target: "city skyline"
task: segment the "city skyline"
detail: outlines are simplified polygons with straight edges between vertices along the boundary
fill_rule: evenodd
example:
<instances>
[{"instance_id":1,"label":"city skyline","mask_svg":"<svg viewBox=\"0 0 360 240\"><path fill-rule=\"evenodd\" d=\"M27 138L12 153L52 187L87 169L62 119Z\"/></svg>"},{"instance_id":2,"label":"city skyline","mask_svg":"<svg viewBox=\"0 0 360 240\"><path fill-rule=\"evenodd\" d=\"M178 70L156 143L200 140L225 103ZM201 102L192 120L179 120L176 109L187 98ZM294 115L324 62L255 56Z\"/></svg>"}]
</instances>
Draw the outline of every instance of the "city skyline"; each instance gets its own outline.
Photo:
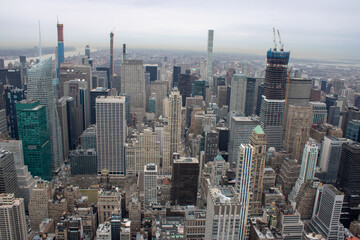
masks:
<instances>
[{"instance_id":1,"label":"city skyline","mask_svg":"<svg viewBox=\"0 0 360 240\"><path fill-rule=\"evenodd\" d=\"M255 3L241 3L232 1L217 3L207 3L203 1L192 2L184 1L178 3L159 1L149 3L144 1L124 1L120 3L108 0L99 2L91 1L91 3L80 1L71 3L66 0L60 4L47 1L26 2L19 0L15 0L2 7L3 11L0 23L4 28L1 47L32 47L38 45L38 20L41 20L42 38L43 46L56 46L57 42L56 27L57 15L60 23L64 24L64 41L66 46L84 47L88 44L94 48L109 47L109 35L112 30L115 34L114 45L116 49L121 47L123 43L127 43L130 48L156 48L169 49L206 50L207 29L214 29L214 52L227 52L261 54L269 48L273 46L272 27L278 28L281 33L282 40L285 44L285 50L291 50L293 58L314 58L357 59L360 52L359 43L355 40L359 39L360 33L355 24L360 18L354 9L359 9L360 5L357 1L347 1L347 4L323 1L291 3L280 1L276 3L262 1ZM32 8L31 14L26 10ZM52 11L43 11L47 9Z\"/></svg>"}]
</instances>

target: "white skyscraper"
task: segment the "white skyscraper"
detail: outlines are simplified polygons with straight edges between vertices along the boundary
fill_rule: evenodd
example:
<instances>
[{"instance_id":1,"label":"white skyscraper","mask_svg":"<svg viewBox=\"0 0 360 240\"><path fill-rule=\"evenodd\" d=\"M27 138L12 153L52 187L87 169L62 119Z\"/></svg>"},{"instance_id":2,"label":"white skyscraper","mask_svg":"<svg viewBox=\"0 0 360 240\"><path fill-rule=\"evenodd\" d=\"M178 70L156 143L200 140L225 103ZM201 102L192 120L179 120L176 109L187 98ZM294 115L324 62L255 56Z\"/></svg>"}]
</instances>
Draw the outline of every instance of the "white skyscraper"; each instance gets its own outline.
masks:
<instances>
[{"instance_id":1,"label":"white skyscraper","mask_svg":"<svg viewBox=\"0 0 360 240\"><path fill-rule=\"evenodd\" d=\"M0 239L8 240L23 240L28 238L28 235L25 210L24 206L24 202L22 198L15 198L13 194L0 194Z\"/></svg>"},{"instance_id":2,"label":"white skyscraper","mask_svg":"<svg viewBox=\"0 0 360 240\"><path fill-rule=\"evenodd\" d=\"M157 186L158 170L157 165L153 163L150 163L144 166L144 192L145 190L144 198L144 202L146 206L150 206L148 205L152 203L157 203Z\"/></svg>"},{"instance_id":3,"label":"white skyscraper","mask_svg":"<svg viewBox=\"0 0 360 240\"><path fill-rule=\"evenodd\" d=\"M137 119L142 120L144 116L145 112L146 103L145 80L145 69L143 65L143 60L128 60L122 64L121 69L121 93L126 93L130 94L130 112L137 115Z\"/></svg>"},{"instance_id":4,"label":"white skyscraper","mask_svg":"<svg viewBox=\"0 0 360 240\"><path fill-rule=\"evenodd\" d=\"M211 79L212 71L212 64L213 50L213 46L214 30L208 30L208 39L207 54L206 71L206 79L210 85L211 89L213 87L211 83L212 83Z\"/></svg>"},{"instance_id":5,"label":"white skyscraper","mask_svg":"<svg viewBox=\"0 0 360 240\"><path fill-rule=\"evenodd\" d=\"M111 175L125 176L124 144L126 135L125 103L125 96L102 96L97 98L96 99L96 126L97 150L98 170L99 174L102 170L107 169Z\"/></svg>"},{"instance_id":6,"label":"white skyscraper","mask_svg":"<svg viewBox=\"0 0 360 240\"><path fill-rule=\"evenodd\" d=\"M245 114L245 105L246 95L247 83L247 79L246 75L242 74L234 74L232 78L231 84L230 105L230 112L235 112Z\"/></svg>"},{"instance_id":7,"label":"white skyscraper","mask_svg":"<svg viewBox=\"0 0 360 240\"><path fill-rule=\"evenodd\" d=\"M56 110L52 78L52 59L48 58L35 65L29 70L28 77L28 83L27 87L28 91L27 96L28 99L34 99L39 100L41 105L45 105L46 107L47 120L48 128L50 133L51 153L52 153L53 169L56 170L60 168L64 161L62 139L62 133L59 118Z\"/></svg>"},{"instance_id":8,"label":"white skyscraper","mask_svg":"<svg viewBox=\"0 0 360 240\"><path fill-rule=\"evenodd\" d=\"M252 181L253 155L253 147L248 144L241 144L239 148L239 154L236 174L235 191L239 194L239 198L241 203L240 210L240 231L239 233L240 239L247 239L249 235L250 227L248 223L248 216L250 201L252 197L251 188Z\"/></svg>"},{"instance_id":9,"label":"white skyscraper","mask_svg":"<svg viewBox=\"0 0 360 240\"><path fill-rule=\"evenodd\" d=\"M289 200L293 203L291 204L295 204L295 199L299 191L302 184L307 180L311 180L314 178L318 155L318 147L315 142L309 141L305 144L305 146L303 152L300 174L295 185L292 190L292 191L289 195Z\"/></svg>"}]
</instances>

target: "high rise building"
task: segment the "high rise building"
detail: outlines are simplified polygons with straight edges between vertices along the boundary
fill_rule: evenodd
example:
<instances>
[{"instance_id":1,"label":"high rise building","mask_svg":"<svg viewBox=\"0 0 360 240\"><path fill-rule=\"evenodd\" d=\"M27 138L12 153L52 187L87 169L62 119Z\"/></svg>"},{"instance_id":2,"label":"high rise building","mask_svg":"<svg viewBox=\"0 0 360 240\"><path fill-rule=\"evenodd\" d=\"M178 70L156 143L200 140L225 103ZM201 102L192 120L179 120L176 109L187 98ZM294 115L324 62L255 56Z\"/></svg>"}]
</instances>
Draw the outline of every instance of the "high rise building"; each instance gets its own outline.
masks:
<instances>
[{"instance_id":1,"label":"high rise building","mask_svg":"<svg viewBox=\"0 0 360 240\"><path fill-rule=\"evenodd\" d=\"M223 107L223 106L227 105L227 99L228 87L226 86L218 86L217 95L217 104L219 108Z\"/></svg>"},{"instance_id":2,"label":"high rise building","mask_svg":"<svg viewBox=\"0 0 360 240\"><path fill-rule=\"evenodd\" d=\"M91 124L95 124L96 122L96 98L100 96L110 96L110 89L98 88L91 90L90 95L90 108Z\"/></svg>"},{"instance_id":3,"label":"high rise building","mask_svg":"<svg viewBox=\"0 0 360 240\"><path fill-rule=\"evenodd\" d=\"M315 142L308 141L305 145L303 153L301 165L300 174L290 194L288 199L293 202L295 202L295 199L298 194L301 187L303 183L307 180L311 180L314 178L318 155L318 147Z\"/></svg>"},{"instance_id":4,"label":"high rise building","mask_svg":"<svg viewBox=\"0 0 360 240\"><path fill-rule=\"evenodd\" d=\"M50 134L51 157L52 161L52 166L53 170L58 170L63 163L64 158L63 153L62 137L61 132L61 128L58 115L56 110L55 105L54 93L52 83L52 62L51 58L49 58L35 65L29 70L28 89L28 93L27 95L28 99L36 99L40 101L40 104L46 106L46 121L48 125L48 130Z\"/></svg>"},{"instance_id":5,"label":"high rise building","mask_svg":"<svg viewBox=\"0 0 360 240\"><path fill-rule=\"evenodd\" d=\"M218 152L219 136L219 132L215 131L205 132L205 142L204 151L205 155L204 158L204 163L211 161L217 156Z\"/></svg>"},{"instance_id":6,"label":"high rise building","mask_svg":"<svg viewBox=\"0 0 360 240\"><path fill-rule=\"evenodd\" d=\"M288 239L301 240L303 235L304 224L300 219L300 215L296 210L291 207L284 206L286 207L278 207L276 208L277 212L277 216L276 226L277 230L281 233L281 235L284 239Z\"/></svg>"},{"instance_id":7,"label":"high rise building","mask_svg":"<svg viewBox=\"0 0 360 240\"><path fill-rule=\"evenodd\" d=\"M25 99L25 91L22 89L17 88L10 86L9 86L5 89L6 99L6 108L7 116L9 123L10 137L14 139L19 139L18 132L17 124L16 109L16 102L18 102L24 99Z\"/></svg>"},{"instance_id":8,"label":"high rise building","mask_svg":"<svg viewBox=\"0 0 360 240\"><path fill-rule=\"evenodd\" d=\"M96 151L96 126L94 125L90 125L82 134L80 137L81 144L81 148L84 149L95 149Z\"/></svg>"},{"instance_id":9,"label":"high rise building","mask_svg":"<svg viewBox=\"0 0 360 240\"><path fill-rule=\"evenodd\" d=\"M15 195L16 197L20 197L19 185L18 184L16 171L14 158L14 154L10 152L4 150L0 150L0 193L11 193Z\"/></svg>"},{"instance_id":10,"label":"high rise building","mask_svg":"<svg viewBox=\"0 0 360 240\"><path fill-rule=\"evenodd\" d=\"M181 124L182 98L178 90L175 89L171 91L169 98L169 108L168 125L169 137L168 141L169 147L169 151L167 155L163 154L163 166L171 166L173 153L179 153L179 152L181 148ZM170 170L169 174L171 173L171 167Z\"/></svg>"},{"instance_id":11,"label":"high rise building","mask_svg":"<svg viewBox=\"0 0 360 240\"><path fill-rule=\"evenodd\" d=\"M240 228L242 219L240 217L240 211L242 207L242 204L237 193L235 191L233 187L210 187L208 191L207 202L206 214L205 231L205 239L210 240L220 240L243 239L240 233Z\"/></svg>"},{"instance_id":12,"label":"high rise building","mask_svg":"<svg viewBox=\"0 0 360 240\"><path fill-rule=\"evenodd\" d=\"M127 60L121 67L121 93L126 93L130 94L130 112L136 115L136 118L142 120L144 116L146 103L145 84L145 77L144 73L145 71L142 60Z\"/></svg>"},{"instance_id":13,"label":"high rise building","mask_svg":"<svg viewBox=\"0 0 360 240\"><path fill-rule=\"evenodd\" d=\"M313 125L320 125L325 124L327 119L327 115L326 104L322 102L309 102L310 106L312 107L313 115Z\"/></svg>"},{"instance_id":14,"label":"high rise building","mask_svg":"<svg viewBox=\"0 0 360 240\"><path fill-rule=\"evenodd\" d=\"M194 82L194 81L198 79L198 76L189 74L180 74L178 78L178 89L182 98L182 106L184 107L186 104L186 98L191 96L192 90L192 86Z\"/></svg>"},{"instance_id":15,"label":"high rise building","mask_svg":"<svg viewBox=\"0 0 360 240\"><path fill-rule=\"evenodd\" d=\"M125 149L126 175L137 175L144 171L144 166L150 163L160 166L160 143L158 139L158 135L150 129L144 129L142 133L139 134L131 140L132 141L125 146Z\"/></svg>"},{"instance_id":16,"label":"high rise building","mask_svg":"<svg viewBox=\"0 0 360 240\"><path fill-rule=\"evenodd\" d=\"M358 170L360 167L360 144L356 142L351 142L342 144L342 149L340 163L339 165L336 183L336 187L340 190L345 194L344 201L344 205L342 211L343 212L341 221L347 228L353 220L357 220L357 217L360 213L360 209L357 207L360 203L360 197L359 199L360 191L360 176Z\"/></svg>"},{"instance_id":17,"label":"high rise building","mask_svg":"<svg viewBox=\"0 0 360 240\"><path fill-rule=\"evenodd\" d=\"M57 46L57 76L59 79L60 69L60 64L63 63L64 63L64 43L63 28L63 24L60 24L58 21L57 26L58 43Z\"/></svg>"},{"instance_id":18,"label":"high rise building","mask_svg":"<svg viewBox=\"0 0 360 240\"><path fill-rule=\"evenodd\" d=\"M238 164L237 165L235 185L235 190L239 197L241 203L240 210L240 225L239 234L241 239L247 239L249 236L249 229L250 231L248 218L252 196L252 186L253 178L252 180L253 162L253 149L254 149L251 145L247 144L241 144L239 148Z\"/></svg>"},{"instance_id":19,"label":"high rise building","mask_svg":"<svg viewBox=\"0 0 360 240\"><path fill-rule=\"evenodd\" d=\"M85 50L85 54L88 58L89 60L90 58L90 46L88 45L86 45Z\"/></svg>"},{"instance_id":20,"label":"high rise building","mask_svg":"<svg viewBox=\"0 0 360 240\"><path fill-rule=\"evenodd\" d=\"M39 176L44 179L51 180L52 176L52 171L50 138L48 130L48 124L46 116L46 107L40 104L40 102L36 100L23 100L16 104L19 139L22 140L24 148L24 161L33 176Z\"/></svg>"},{"instance_id":21,"label":"high rise building","mask_svg":"<svg viewBox=\"0 0 360 240\"><path fill-rule=\"evenodd\" d=\"M144 166L144 193L145 191L144 198L144 203L147 207L152 204L157 203L157 185L158 173L158 169L157 165L153 163L149 163Z\"/></svg>"},{"instance_id":22,"label":"high rise building","mask_svg":"<svg viewBox=\"0 0 360 240\"><path fill-rule=\"evenodd\" d=\"M202 96L204 100L205 98L206 100L206 81L204 80L195 80L193 84L192 85L192 90L191 95L194 96Z\"/></svg>"},{"instance_id":23,"label":"high rise building","mask_svg":"<svg viewBox=\"0 0 360 240\"><path fill-rule=\"evenodd\" d=\"M98 200L97 204L98 208L98 218L99 224L108 221L115 209L117 209L121 210L121 193L118 191L104 191L101 189L98 194Z\"/></svg>"},{"instance_id":24,"label":"high rise building","mask_svg":"<svg viewBox=\"0 0 360 240\"><path fill-rule=\"evenodd\" d=\"M58 99L56 103L56 106L59 117L62 133L63 153L65 157L67 157L69 153L69 138L68 134L69 132L68 119L69 119L67 110L68 108L67 101L67 97L63 97L59 99Z\"/></svg>"},{"instance_id":25,"label":"high rise building","mask_svg":"<svg viewBox=\"0 0 360 240\"><path fill-rule=\"evenodd\" d=\"M111 84L108 84L108 88L112 88L111 87L112 78L114 74L114 58L113 53L114 45L113 41L114 43L114 34L112 31L110 34L110 75L108 80L109 81L107 82Z\"/></svg>"},{"instance_id":26,"label":"high rise building","mask_svg":"<svg viewBox=\"0 0 360 240\"><path fill-rule=\"evenodd\" d=\"M156 116L164 115L163 114L163 101L166 96L168 92L169 87L168 84L169 84L168 81L163 81L157 80L152 82L150 87L151 89L150 91L152 95L153 93L156 101L156 111L155 109Z\"/></svg>"},{"instance_id":27,"label":"high rise building","mask_svg":"<svg viewBox=\"0 0 360 240\"><path fill-rule=\"evenodd\" d=\"M345 136L348 139L350 139L357 142L360 142L360 120L352 120L348 122L346 131Z\"/></svg>"},{"instance_id":28,"label":"high rise building","mask_svg":"<svg viewBox=\"0 0 360 240\"><path fill-rule=\"evenodd\" d=\"M231 87L230 102L229 111L231 112L235 112L243 114L245 113L245 103L246 95L247 83L247 79L245 74L235 74L232 76Z\"/></svg>"},{"instance_id":29,"label":"high rise building","mask_svg":"<svg viewBox=\"0 0 360 240\"><path fill-rule=\"evenodd\" d=\"M150 73L150 82L152 82L158 80L158 75L157 77L158 69L158 65L156 64L145 64L144 67L145 67L145 71L149 73Z\"/></svg>"},{"instance_id":30,"label":"high rise building","mask_svg":"<svg viewBox=\"0 0 360 240\"><path fill-rule=\"evenodd\" d=\"M206 70L206 79L208 83L209 83L211 88L215 87L211 85L214 85L212 84L211 83L212 72L213 54L213 46L214 30L208 30L208 36L207 49L207 53Z\"/></svg>"},{"instance_id":31,"label":"high rise building","mask_svg":"<svg viewBox=\"0 0 360 240\"><path fill-rule=\"evenodd\" d=\"M178 87L178 79L181 72L181 67L179 66L174 66L173 69L173 76L172 83L172 87Z\"/></svg>"},{"instance_id":32,"label":"high rise building","mask_svg":"<svg viewBox=\"0 0 360 240\"><path fill-rule=\"evenodd\" d=\"M111 226L111 240L119 240L121 239L120 235L121 229L121 221L122 219L121 212L119 212L119 209L115 209L111 216L110 222Z\"/></svg>"},{"instance_id":33,"label":"high rise building","mask_svg":"<svg viewBox=\"0 0 360 240\"><path fill-rule=\"evenodd\" d=\"M88 84L88 91L89 91L96 87L92 85L92 70L91 66L85 65L74 65L70 63L61 63L60 66L59 88L59 97L65 96L64 95L64 83L71 80L78 79L85 80Z\"/></svg>"},{"instance_id":34,"label":"high rise building","mask_svg":"<svg viewBox=\"0 0 360 240\"><path fill-rule=\"evenodd\" d=\"M173 161L171 181L172 182L171 195L171 200L172 204L177 205L183 206L190 205L196 205L197 199L197 192L199 172L200 167L199 162L196 158L184 157L180 157L180 159L174 159Z\"/></svg>"},{"instance_id":35,"label":"high rise building","mask_svg":"<svg viewBox=\"0 0 360 240\"><path fill-rule=\"evenodd\" d=\"M70 152L69 157L71 173L72 176L77 175L93 175L97 174L97 158L96 151L93 149L78 149Z\"/></svg>"},{"instance_id":36,"label":"high rise building","mask_svg":"<svg viewBox=\"0 0 360 240\"><path fill-rule=\"evenodd\" d=\"M321 171L321 172L325 172L325 176L323 180L327 183L329 184L333 184L336 182L339 166L341 155L343 140L339 138L337 138L333 136L324 136L324 139L322 145L320 157L319 164Z\"/></svg>"},{"instance_id":37,"label":"high rise building","mask_svg":"<svg viewBox=\"0 0 360 240\"><path fill-rule=\"evenodd\" d=\"M98 174L104 169L107 169L111 175L125 176L125 170L124 147L126 132L125 105L125 98L121 96L113 96L105 97L103 96L96 99L96 122L97 146L98 168Z\"/></svg>"},{"instance_id":38,"label":"high rise building","mask_svg":"<svg viewBox=\"0 0 360 240\"><path fill-rule=\"evenodd\" d=\"M14 194L0 194L0 238L6 240L6 239L19 240L28 239L28 233L26 219L25 209L24 204L24 200L21 198L15 198Z\"/></svg>"},{"instance_id":39,"label":"high rise building","mask_svg":"<svg viewBox=\"0 0 360 240\"><path fill-rule=\"evenodd\" d=\"M264 92L261 104L260 115L261 125L267 137L267 147L275 147L276 150L280 151L282 147L283 121L285 102L287 75L287 68L290 52L284 52L282 48L280 51L272 50L270 49L267 53L267 60L265 77L264 84Z\"/></svg>"},{"instance_id":40,"label":"high rise building","mask_svg":"<svg viewBox=\"0 0 360 240\"><path fill-rule=\"evenodd\" d=\"M52 196L52 190L51 185L48 181L38 180L35 186L32 190L30 194L30 202L28 207L29 209L29 217L32 231L39 231L39 226L42 221L49 216L48 207L48 200L53 197Z\"/></svg>"},{"instance_id":41,"label":"high rise building","mask_svg":"<svg viewBox=\"0 0 360 240\"><path fill-rule=\"evenodd\" d=\"M312 116L313 118L312 107L307 107L290 105L288 109L288 114L286 124L286 130L284 142L284 150L291 154L291 158L301 161L302 154L305 144L308 140L310 135L310 129L312 125L313 121Z\"/></svg>"},{"instance_id":42,"label":"high rise building","mask_svg":"<svg viewBox=\"0 0 360 240\"><path fill-rule=\"evenodd\" d=\"M236 116L231 116L230 121L230 125L229 129L230 133L229 140L229 163L235 168L238 161L238 156L239 152L238 150L240 145L249 143L249 138L252 133L252 131L258 124L259 126L259 120L255 118L247 117L242 117L238 116L234 115Z\"/></svg>"},{"instance_id":43,"label":"high rise building","mask_svg":"<svg viewBox=\"0 0 360 240\"><path fill-rule=\"evenodd\" d=\"M262 199L264 180L265 163L266 157L266 136L259 125L253 129L252 134L249 139L249 143L253 148L252 159L253 163L252 170L252 183L250 189L252 193L251 205L251 209L249 209L249 214L254 215L261 215L262 211Z\"/></svg>"},{"instance_id":44,"label":"high rise building","mask_svg":"<svg viewBox=\"0 0 360 240\"><path fill-rule=\"evenodd\" d=\"M327 239L335 239L339 240L344 238L344 226L340 222L340 216L344 198L344 194L337 189L333 185L325 184L323 190L318 210L316 215L311 220L307 227L308 232L320 233Z\"/></svg>"},{"instance_id":45,"label":"high rise building","mask_svg":"<svg viewBox=\"0 0 360 240\"><path fill-rule=\"evenodd\" d=\"M281 166L279 173L276 180L276 184L281 186L283 194L286 198L288 196L296 182L300 172L300 168L301 168L297 161L298 160L288 158L286 157L282 163Z\"/></svg>"},{"instance_id":46,"label":"high rise building","mask_svg":"<svg viewBox=\"0 0 360 240\"><path fill-rule=\"evenodd\" d=\"M98 68L96 68L96 71L92 71L92 87L95 88L99 88L109 89L109 78L110 72L109 68L101 68L101 70Z\"/></svg>"}]
</instances>

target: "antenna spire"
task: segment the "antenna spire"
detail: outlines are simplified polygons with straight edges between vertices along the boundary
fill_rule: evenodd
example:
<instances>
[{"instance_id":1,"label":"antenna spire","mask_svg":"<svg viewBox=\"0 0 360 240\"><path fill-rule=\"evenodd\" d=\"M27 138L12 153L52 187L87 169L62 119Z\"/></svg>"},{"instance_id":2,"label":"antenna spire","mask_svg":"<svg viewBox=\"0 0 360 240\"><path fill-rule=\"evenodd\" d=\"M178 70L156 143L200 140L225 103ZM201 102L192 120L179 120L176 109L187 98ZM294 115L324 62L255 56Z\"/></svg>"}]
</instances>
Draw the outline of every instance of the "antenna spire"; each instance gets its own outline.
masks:
<instances>
[{"instance_id":1,"label":"antenna spire","mask_svg":"<svg viewBox=\"0 0 360 240\"><path fill-rule=\"evenodd\" d=\"M40 63L42 60L42 55L41 40L41 34L40 19L39 21L39 53Z\"/></svg>"}]
</instances>

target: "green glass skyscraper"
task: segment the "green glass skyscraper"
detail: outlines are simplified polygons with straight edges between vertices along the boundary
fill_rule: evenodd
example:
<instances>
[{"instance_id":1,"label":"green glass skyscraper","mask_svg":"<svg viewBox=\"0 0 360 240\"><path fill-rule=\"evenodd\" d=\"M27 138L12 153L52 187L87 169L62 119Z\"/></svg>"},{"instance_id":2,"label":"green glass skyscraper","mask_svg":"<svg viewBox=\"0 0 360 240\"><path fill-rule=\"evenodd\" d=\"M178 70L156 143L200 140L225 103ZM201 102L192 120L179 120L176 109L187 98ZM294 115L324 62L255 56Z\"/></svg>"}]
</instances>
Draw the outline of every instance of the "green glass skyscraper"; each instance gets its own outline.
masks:
<instances>
[{"instance_id":1,"label":"green glass skyscraper","mask_svg":"<svg viewBox=\"0 0 360 240\"><path fill-rule=\"evenodd\" d=\"M24 162L33 176L38 176L46 180L51 180L52 176L52 161L51 154L50 137L46 117L46 107L36 100L23 100L16 104L17 119L19 138L23 142L24 156Z\"/></svg>"}]
</instances>

